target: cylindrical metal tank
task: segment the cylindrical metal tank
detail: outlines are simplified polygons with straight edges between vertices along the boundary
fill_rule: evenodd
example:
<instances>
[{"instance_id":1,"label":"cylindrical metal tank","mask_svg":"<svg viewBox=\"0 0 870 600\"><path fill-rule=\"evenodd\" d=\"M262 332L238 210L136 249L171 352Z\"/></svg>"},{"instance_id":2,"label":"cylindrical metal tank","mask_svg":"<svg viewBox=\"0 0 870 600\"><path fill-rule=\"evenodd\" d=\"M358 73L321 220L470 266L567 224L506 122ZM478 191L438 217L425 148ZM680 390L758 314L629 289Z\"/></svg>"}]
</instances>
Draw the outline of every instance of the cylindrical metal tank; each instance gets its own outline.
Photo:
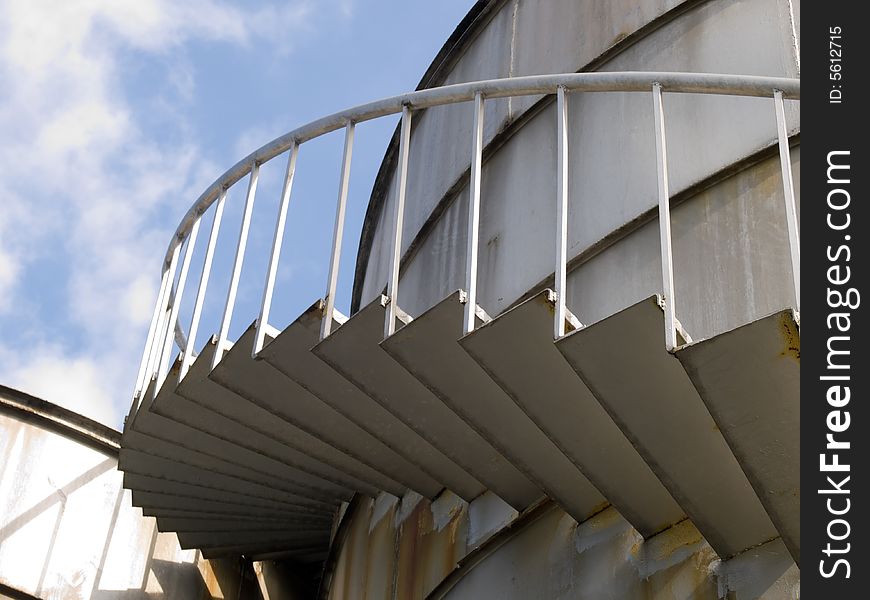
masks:
<instances>
[{"instance_id":1,"label":"cylindrical metal tank","mask_svg":"<svg viewBox=\"0 0 870 600\"><path fill-rule=\"evenodd\" d=\"M775 532L756 547L720 557L689 518L645 538L611 506L579 524L549 500L518 513L489 493L467 504L448 492L434 502L414 497L357 499L344 514L326 570L324 591L332 598L668 598L799 599L800 581L794 539L784 542ZM800 304L793 277L774 104L771 99L665 94L664 101L670 190L675 312L683 331L695 341L715 337ZM484 0L477 2L425 74L420 87L535 74L594 71L688 71L799 78L800 9L797 0ZM595 324L662 292L654 114L650 94L568 93L568 246L567 307L584 326ZM494 99L485 102L477 304L495 317L553 285L557 229L557 109L553 96ZM415 318L466 285L467 224L473 112L467 103L430 108L414 115L402 236L402 271L397 302ZM371 197L356 264L354 311L382 294L388 280L397 182L398 134L387 152ZM799 105L784 103L793 180L800 178ZM749 459L741 457L741 466L756 485ZM760 499L770 515L777 513L766 498ZM726 432L732 450L741 442ZM779 517L772 517L779 532L786 530Z\"/></svg>"}]
</instances>

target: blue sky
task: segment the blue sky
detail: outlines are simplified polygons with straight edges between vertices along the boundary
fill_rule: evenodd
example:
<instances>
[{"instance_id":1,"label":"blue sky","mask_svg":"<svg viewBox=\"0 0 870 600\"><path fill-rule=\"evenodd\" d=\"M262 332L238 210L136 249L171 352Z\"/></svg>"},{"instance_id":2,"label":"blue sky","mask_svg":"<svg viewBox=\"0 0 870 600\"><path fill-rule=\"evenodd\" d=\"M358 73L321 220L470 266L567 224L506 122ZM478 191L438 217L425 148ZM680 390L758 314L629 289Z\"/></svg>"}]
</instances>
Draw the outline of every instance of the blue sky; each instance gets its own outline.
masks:
<instances>
[{"instance_id":1,"label":"blue sky","mask_svg":"<svg viewBox=\"0 0 870 600\"><path fill-rule=\"evenodd\" d=\"M308 121L357 104L413 89L435 54L474 1L419 2L343 0L291 0L287 2L225 2L218 0L0 0L0 382L68 407L118 428L127 409L168 241L182 215L205 187L235 162L264 143ZM343 134L335 133L301 147L271 324L282 327L324 292ZM256 315L285 159L280 157L263 167L231 339L239 335ZM357 127L339 305L346 313L359 228L375 174L398 118L391 117ZM230 191L215 263L230 263L245 193L244 180ZM210 283L198 346L216 329L228 282L228 268L217 269ZM211 217L205 215L182 310L183 323L188 320Z\"/></svg>"}]
</instances>

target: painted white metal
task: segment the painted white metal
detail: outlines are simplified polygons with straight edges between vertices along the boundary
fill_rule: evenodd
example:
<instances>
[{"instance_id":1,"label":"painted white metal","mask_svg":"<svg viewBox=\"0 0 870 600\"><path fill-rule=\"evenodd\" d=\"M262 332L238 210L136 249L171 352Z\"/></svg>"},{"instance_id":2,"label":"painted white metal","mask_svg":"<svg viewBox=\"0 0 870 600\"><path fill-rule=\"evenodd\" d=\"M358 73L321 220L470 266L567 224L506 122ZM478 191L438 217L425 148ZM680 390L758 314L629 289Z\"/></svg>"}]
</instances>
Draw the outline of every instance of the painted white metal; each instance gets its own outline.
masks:
<instances>
[{"instance_id":1,"label":"painted white metal","mask_svg":"<svg viewBox=\"0 0 870 600\"><path fill-rule=\"evenodd\" d=\"M537 75L470 82L420 90L371 102L318 119L283 135L256 150L230 168L202 193L182 220L176 231L177 240L185 239L194 218L214 202L222 189L228 188L248 174L253 163L262 164L287 151L294 141L300 144L346 126L348 122L358 123L401 112L404 106L409 105L415 110L473 100L478 93L490 99L506 97L546 94L554 94L559 86L565 87L566 91L603 92L648 92L653 82L658 82L671 93L711 94L762 97L769 98L773 89L782 90L784 99L800 99L800 79L705 73L628 71L623 72L595 72ZM166 265L176 241L174 237L166 253Z\"/></svg>"},{"instance_id":2,"label":"painted white metal","mask_svg":"<svg viewBox=\"0 0 870 600\"><path fill-rule=\"evenodd\" d=\"M401 256L401 245L407 182L408 161L409 157L411 122L412 114L410 106L404 106L402 114L399 148L398 181L394 213L394 227L393 246L390 261L390 273L387 288L387 296L389 303L387 307L384 337L387 338L395 332L395 323L398 312L398 291Z\"/></svg>"},{"instance_id":3,"label":"painted white metal","mask_svg":"<svg viewBox=\"0 0 870 600\"><path fill-rule=\"evenodd\" d=\"M170 301L172 296L172 292L181 246L177 245L174 249L169 264L167 284L164 288L161 300L161 312L156 330L154 339L149 352L149 358L147 364L146 379L143 385L147 387L150 380L154 377L159 357L159 352L162 347L160 341L166 336L170 335L168 320L168 314L170 310Z\"/></svg>"},{"instance_id":4,"label":"painted white metal","mask_svg":"<svg viewBox=\"0 0 870 600\"><path fill-rule=\"evenodd\" d=\"M199 282L197 294L191 318L191 322L179 372L179 381L183 379L194 359L195 347L195 342L211 270L213 258L221 223L227 192L223 190L216 205L210 234Z\"/></svg>"},{"instance_id":5,"label":"painted white metal","mask_svg":"<svg viewBox=\"0 0 870 600\"><path fill-rule=\"evenodd\" d=\"M349 185L349 179L355 129L355 122L347 121L345 128L345 139L341 172L338 200L335 220L332 251L325 300L325 308L321 328L321 339L327 337L331 331L332 317L335 306L335 297L337 286L340 263L343 233L345 222L346 204Z\"/></svg>"},{"instance_id":6,"label":"painted white metal","mask_svg":"<svg viewBox=\"0 0 870 600\"><path fill-rule=\"evenodd\" d=\"M180 271L176 289L173 298L167 330L167 334L164 341L158 368L156 390L161 387L168 373L174 337L175 325L178 321L181 304L191 261L195 250L196 241L201 222L201 218L195 221L187 240L185 252Z\"/></svg>"},{"instance_id":7,"label":"painted white metal","mask_svg":"<svg viewBox=\"0 0 870 600\"><path fill-rule=\"evenodd\" d=\"M262 349L268 328L268 321L281 249L294 176L299 146L294 143L290 148L287 166L275 231L259 316L257 320L255 341L252 350L252 356L256 357L257 353Z\"/></svg>"},{"instance_id":8,"label":"painted white metal","mask_svg":"<svg viewBox=\"0 0 870 600\"><path fill-rule=\"evenodd\" d=\"M661 247L661 264L664 311L665 315L665 340L667 351L673 351L677 346L677 340L674 289L673 260L672 253L667 154L664 115L662 99L662 85L657 82L652 85L656 142L660 243Z\"/></svg>"},{"instance_id":9,"label":"painted white metal","mask_svg":"<svg viewBox=\"0 0 870 600\"><path fill-rule=\"evenodd\" d=\"M476 93L474 100L473 109L472 151L469 192L470 196L467 229L466 282L466 302L464 312L463 334L467 334L474 330L476 311L479 229L483 133L484 107L484 96L480 93Z\"/></svg>"},{"instance_id":10,"label":"painted white metal","mask_svg":"<svg viewBox=\"0 0 870 600\"><path fill-rule=\"evenodd\" d=\"M134 397L139 396L143 391L145 384L145 380L148 364L148 360L160 318L161 310L163 302L164 291L167 285L169 278L169 271L165 271L162 276L161 283L156 300L142 357L136 380L136 385L134 391Z\"/></svg>"},{"instance_id":11,"label":"painted white metal","mask_svg":"<svg viewBox=\"0 0 870 600\"><path fill-rule=\"evenodd\" d=\"M475 127L475 133L481 129L483 98L498 98L563 92L648 92L653 84L654 101L660 108L662 87L670 93L713 94L769 98L774 91L779 118L782 99L800 99L800 83L798 79L701 73L655 72L601 72L540 75L471 82L421 90L368 103L319 119L279 137L255 151L227 171L202 193L180 223L169 245L164 263L164 272L169 268L175 248L185 241L196 219L217 200L222 201L228 188L250 173L254 186L249 186L249 200L253 199L257 168L262 164L297 145L343 127L347 129L339 202L340 218L336 219L336 227L327 298L327 314L334 311L334 290L337 280L344 210L343 198L346 194L354 124L396 113L461 102L475 101L475 115L480 117ZM153 373L152 348L162 329L163 315L158 315L152 343L147 346L136 389L141 391L148 373ZM237 277L232 281L219 337L221 348L225 350L230 341L226 339L238 282ZM180 325L176 330L176 340L186 348L181 375L186 372L193 357L192 342L186 340ZM799 266L798 234L795 219L790 219L790 241L794 265ZM247 232L244 220L234 273L240 270ZM465 316L466 325L472 327L477 289L470 289L471 305ZM790 176L784 175L788 210L795 210ZM659 172L660 186L666 183L666 157L662 156ZM661 127L661 151L665 154L663 115L657 114L656 125ZM321 337L329 334L333 320L324 317ZM796 295L799 303L799 268L794 268ZM673 293L669 294L666 283L663 291L669 305L673 306ZM781 117L780 147L783 151L784 121ZM472 168L473 187L479 187L479 179ZM557 318L554 333L559 334L558 327L565 319ZM670 332L670 344L675 343L675 332ZM246 217L250 217L250 201L246 207ZM791 166L786 160L783 164L784 171ZM268 291L262 300L268 305ZM564 307L564 297L559 303L559 309ZM218 352L214 360L219 361L222 353ZM204 268L206 281L210 271ZM663 261L670 259L663 253Z\"/></svg>"},{"instance_id":12,"label":"painted white metal","mask_svg":"<svg viewBox=\"0 0 870 600\"><path fill-rule=\"evenodd\" d=\"M557 100L558 154L557 161L558 179L557 206L556 213L557 217L555 283L556 301L554 319L554 339L558 339L565 335L566 309L567 251L568 223L568 133L567 122L567 105L566 92L564 86L560 86L557 91Z\"/></svg>"},{"instance_id":13,"label":"painted white metal","mask_svg":"<svg viewBox=\"0 0 870 600\"><path fill-rule=\"evenodd\" d=\"M251 168L246 200L235 257L233 270L222 320L220 331L218 335L217 350L213 356L212 369L218 364L222 356L225 343L227 339L241 273L253 209L260 167L259 163L254 163Z\"/></svg>"},{"instance_id":14,"label":"painted white metal","mask_svg":"<svg viewBox=\"0 0 870 600\"><path fill-rule=\"evenodd\" d=\"M775 89L774 96L779 150L783 184L784 198L788 235L791 265L795 297L795 308L800 311L800 250L799 229L797 219L789 145L783 100L783 92Z\"/></svg>"}]
</instances>

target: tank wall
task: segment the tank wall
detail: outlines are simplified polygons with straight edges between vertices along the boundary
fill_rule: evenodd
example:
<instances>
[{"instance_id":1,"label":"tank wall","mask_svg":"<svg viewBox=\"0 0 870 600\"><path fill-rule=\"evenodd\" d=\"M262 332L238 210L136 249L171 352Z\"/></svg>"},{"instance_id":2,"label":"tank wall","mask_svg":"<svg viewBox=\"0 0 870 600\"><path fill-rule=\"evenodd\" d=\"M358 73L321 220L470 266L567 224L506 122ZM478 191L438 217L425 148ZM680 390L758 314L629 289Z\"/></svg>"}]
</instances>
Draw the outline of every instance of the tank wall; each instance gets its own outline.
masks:
<instances>
[{"instance_id":1,"label":"tank wall","mask_svg":"<svg viewBox=\"0 0 870 600\"><path fill-rule=\"evenodd\" d=\"M703 194L694 194L674 212L678 316L694 337L704 337L792 303L786 256L783 213L776 160L749 165L745 161L776 142L772 100L676 95L665 95L671 194L682 194L724 171L740 171ZM488 139L517 119L509 137L491 152L483 171L480 244L480 304L492 315L499 313L554 271L556 126L554 104L528 110L535 98L492 101L486 116ZM656 207L655 143L649 94L569 94L570 152L569 256L574 257ZM431 109L415 119L403 244L407 249L427 219L432 221L406 262L398 302L412 314L419 314L458 287L464 287L467 185L463 178L470 152L470 104ZM784 76L798 76L792 10L788 0L722 1L695 2L680 15L629 39L629 45L600 65L598 69L701 71ZM535 2L521 0L506 3L461 58L447 81L503 76L505 65L513 75L583 69L600 53L672 8L672 4L639 2L634 10L615 2ZM621 238L597 266L579 267L571 276L569 307L585 321L594 321L660 289L659 251L645 242L656 229L654 223ZM392 219L393 188L388 189L362 286L362 302L372 299L385 286ZM799 131L799 107L787 102L790 131ZM705 227L717 231L718 247L696 234ZM723 278L708 285L710 260ZM728 287L725 299L712 292ZM716 300L717 313L712 313L708 299ZM700 253L706 257L703 264L691 258ZM704 224L703 215L713 215L714 222ZM798 177L799 149L793 159Z\"/></svg>"},{"instance_id":2,"label":"tank wall","mask_svg":"<svg viewBox=\"0 0 870 600\"><path fill-rule=\"evenodd\" d=\"M44 599L68 600L74 598L105 600L137 598L175 599L210 598L260 598L256 581L246 580L241 587L242 569L237 559L204 560L197 550L181 550L175 534L158 532L155 519L142 516L141 510L132 506L130 492L122 488L122 475L117 469L117 460L53 433L0 414L0 583Z\"/></svg>"},{"instance_id":3,"label":"tank wall","mask_svg":"<svg viewBox=\"0 0 870 600\"><path fill-rule=\"evenodd\" d=\"M611 507L579 525L554 505L541 511L539 518L513 524L517 532L505 541L494 537L503 525L490 529L485 537L473 541L473 531L486 518L484 513L458 500L452 499L447 512L439 499L432 503L414 498L410 508L384 512L373 510L371 501L352 517L351 533L343 546L329 597L337 600L446 598L451 599L583 599L618 598L622 600L670 600L681 597L696 600L794 600L799 598L799 571L779 539L721 562L688 520L646 541ZM441 582L451 573L452 588ZM380 583L392 581L392 587L385 590ZM380 565L382 572L374 573L371 565ZM374 576L377 582L375 591L369 579Z\"/></svg>"}]
</instances>

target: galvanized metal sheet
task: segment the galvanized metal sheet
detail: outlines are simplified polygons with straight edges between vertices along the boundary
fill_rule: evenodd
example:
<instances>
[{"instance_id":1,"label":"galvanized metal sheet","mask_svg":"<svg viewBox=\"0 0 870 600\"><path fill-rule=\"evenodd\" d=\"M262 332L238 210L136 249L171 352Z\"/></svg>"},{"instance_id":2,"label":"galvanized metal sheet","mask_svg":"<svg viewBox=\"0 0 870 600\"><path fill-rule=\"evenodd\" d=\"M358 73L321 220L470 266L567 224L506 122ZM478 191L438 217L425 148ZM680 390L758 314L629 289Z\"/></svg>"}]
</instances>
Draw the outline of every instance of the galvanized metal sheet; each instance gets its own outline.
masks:
<instances>
[{"instance_id":1,"label":"galvanized metal sheet","mask_svg":"<svg viewBox=\"0 0 870 600\"><path fill-rule=\"evenodd\" d=\"M796 562L800 560L800 339L799 326L793 310L785 310L709 339L688 345L676 353L733 452Z\"/></svg>"},{"instance_id":2,"label":"galvanized metal sheet","mask_svg":"<svg viewBox=\"0 0 870 600\"><path fill-rule=\"evenodd\" d=\"M292 380L303 390L356 427L355 432L349 425L323 413L324 409L311 404L306 397L293 393L287 402L273 408L283 418L294 418L345 437L361 455L369 458L371 464L425 497L433 498L445 487L426 472L407 449L422 443L418 435L405 424L360 390L310 351L319 341L319 332L322 315L323 301L318 301L262 349L258 356ZM222 365L230 357L226 357L213 375L217 377ZM341 324L334 320L332 330L337 330Z\"/></svg>"},{"instance_id":3,"label":"galvanized metal sheet","mask_svg":"<svg viewBox=\"0 0 870 600\"><path fill-rule=\"evenodd\" d=\"M586 476L596 487L645 538L685 518L685 514L576 373L565 361L553 342L554 307L551 290L546 290L480 327L460 340L460 344Z\"/></svg>"},{"instance_id":4,"label":"galvanized metal sheet","mask_svg":"<svg viewBox=\"0 0 870 600\"><path fill-rule=\"evenodd\" d=\"M281 488L303 497L310 498L315 501L331 503L349 498L352 492L348 489L291 466L248 447L241 446L212 434L214 427L209 427L210 431L205 431L196 425L209 425L220 419L220 415L207 410L174 393L175 372L171 372L153 403L150 395L146 398L132 422L131 429L155 438L161 439L203 455L208 455L270 476L282 482ZM178 407L171 415L159 415L152 412L157 402ZM176 457L179 462L186 462L185 451L180 451ZM187 419L181 422L174 416L180 412ZM226 426L233 431L232 423Z\"/></svg>"},{"instance_id":5,"label":"galvanized metal sheet","mask_svg":"<svg viewBox=\"0 0 870 600\"><path fill-rule=\"evenodd\" d=\"M287 439L300 429L322 441L322 446L331 450L330 464L338 466L360 479L370 483L372 487L401 497L408 488L391 475L398 465L412 481L416 481L419 469L401 458L368 433L324 403L264 361L253 359L251 355L256 330L253 324L236 342L208 377L259 407L262 418L268 419L267 423L256 422L252 417L246 423L253 428L267 427L273 432ZM380 465L378 459L385 454L388 458L387 466ZM246 411L253 417L254 411ZM434 487L436 482L429 480Z\"/></svg>"},{"instance_id":6,"label":"galvanized metal sheet","mask_svg":"<svg viewBox=\"0 0 870 600\"><path fill-rule=\"evenodd\" d=\"M399 420L414 430L415 435L389 424L402 438L394 441L404 445L408 456L452 491L469 502L485 491L487 485L509 502L522 505L536 494L534 487L481 437L390 357L379 345L383 337L383 326L385 317L384 298L380 297L361 310L314 348L313 352Z\"/></svg>"},{"instance_id":7,"label":"galvanized metal sheet","mask_svg":"<svg viewBox=\"0 0 870 600\"><path fill-rule=\"evenodd\" d=\"M276 417L262 408L208 378L216 345L211 339L194 362L185 377L178 385L172 398L162 399L159 395L154 408L158 413L197 428L257 455L280 463L293 472L290 479L302 485L323 490L347 500L356 491L375 496L379 489L347 472L365 467L359 462L342 455L315 437ZM249 427L248 422L255 422L260 429ZM333 460L342 466L331 464L326 460Z\"/></svg>"},{"instance_id":8,"label":"galvanized metal sheet","mask_svg":"<svg viewBox=\"0 0 870 600\"><path fill-rule=\"evenodd\" d=\"M462 292L455 292L384 341L381 346L413 375L430 389L452 410L477 431L516 467L561 505L575 520L582 521L606 506L606 500L559 449L463 349L457 342L462 335L464 306L461 300ZM541 496L541 492L528 485L521 508L525 508Z\"/></svg>"},{"instance_id":9,"label":"galvanized metal sheet","mask_svg":"<svg viewBox=\"0 0 870 600\"><path fill-rule=\"evenodd\" d=\"M666 351L664 339L664 316L657 297L653 296L586 328L573 332L556 342L557 347L635 446L717 553L726 558L777 536L777 532L690 380L676 358Z\"/></svg>"}]
</instances>

